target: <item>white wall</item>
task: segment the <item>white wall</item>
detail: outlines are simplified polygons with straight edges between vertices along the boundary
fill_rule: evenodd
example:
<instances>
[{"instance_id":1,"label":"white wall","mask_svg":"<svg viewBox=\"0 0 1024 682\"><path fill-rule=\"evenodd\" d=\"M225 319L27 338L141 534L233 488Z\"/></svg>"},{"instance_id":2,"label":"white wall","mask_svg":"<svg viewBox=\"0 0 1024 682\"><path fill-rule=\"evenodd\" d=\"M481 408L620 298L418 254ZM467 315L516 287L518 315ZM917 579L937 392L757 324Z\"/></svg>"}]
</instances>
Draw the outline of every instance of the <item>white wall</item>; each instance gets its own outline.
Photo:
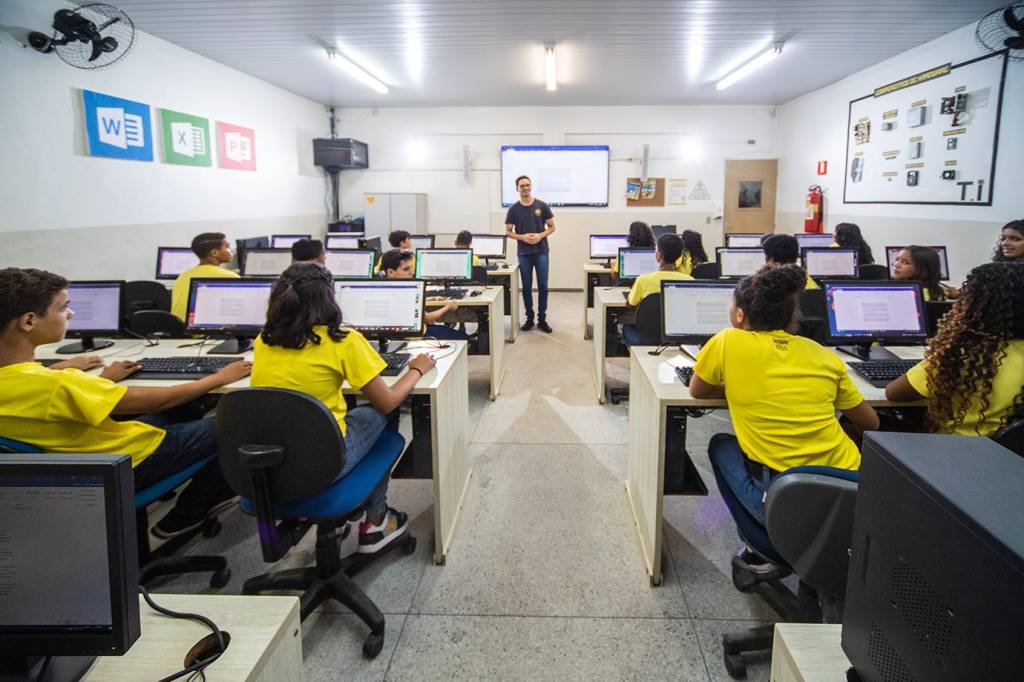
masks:
<instances>
[{"instance_id":1,"label":"white wall","mask_svg":"<svg viewBox=\"0 0 1024 682\"><path fill-rule=\"evenodd\" d=\"M779 201L777 208L777 230L793 232L803 230L804 197L810 184L821 184L826 196L825 222L827 230L840 222L858 223L879 261L886 245L908 243L948 245L952 280L959 283L971 268L990 259L1001 226L1010 220L1024 217L1024 193L1019 190L1024 171L1024 128L1020 124L1024 101L1024 63L1010 62L1006 77L992 206L953 206L846 204L842 201L848 109L849 101L871 93L875 88L947 62L955 64L984 54L974 43L974 23L833 84L778 107ZM828 175L820 178L815 172L818 160L829 160Z\"/></svg>"},{"instance_id":2,"label":"white wall","mask_svg":"<svg viewBox=\"0 0 1024 682\"><path fill-rule=\"evenodd\" d=\"M139 31L133 51L111 67L93 72L72 68L53 56L22 48L13 37L22 28L45 28L52 22L53 4L19 0L6 0L0 8L0 80L0 129L5 137L0 152L0 265L45 267L75 278L98 277L152 278L157 245L187 245L196 232L221 230L235 238L278 232L323 231L326 220L323 176L312 164L312 137L327 136L328 120L325 107ZM80 91L84 88L208 118L255 129L258 170L254 172L223 170L214 166L203 168L160 163L159 119L154 110L155 161L139 162L86 156Z\"/></svg>"}]
</instances>

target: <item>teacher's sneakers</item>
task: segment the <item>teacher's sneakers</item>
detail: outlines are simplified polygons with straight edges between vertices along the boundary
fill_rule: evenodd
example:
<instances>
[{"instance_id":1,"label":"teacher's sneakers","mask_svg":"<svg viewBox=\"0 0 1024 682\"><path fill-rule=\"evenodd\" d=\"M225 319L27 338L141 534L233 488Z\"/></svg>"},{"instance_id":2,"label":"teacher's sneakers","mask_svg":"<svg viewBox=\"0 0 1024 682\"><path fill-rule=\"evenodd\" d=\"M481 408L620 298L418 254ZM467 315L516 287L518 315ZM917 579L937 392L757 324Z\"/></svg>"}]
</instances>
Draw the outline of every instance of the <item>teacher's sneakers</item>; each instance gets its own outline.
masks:
<instances>
[{"instance_id":1,"label":"teacher's sneakers","mask_svg":"<svg viewBox=\"0 0 1024 682\"><path fill-rule=\"evenodd\" d=\"M534 326L534 322L532 318L527 318L525 322L521 326L521 331L528 331L532 330Z\"/></svg>"},{"instance_id":2,"label":"teacher's sneakers","mask_svg":"<svg viewBox=\"0 0 1024 682\"><path fill-rule=\"evenodd\" d=\"M537 326L541 331L549 334L553 332L552 328L548 324L545 319L540 319L537 324Z\"/></svg>"}]
</instances>

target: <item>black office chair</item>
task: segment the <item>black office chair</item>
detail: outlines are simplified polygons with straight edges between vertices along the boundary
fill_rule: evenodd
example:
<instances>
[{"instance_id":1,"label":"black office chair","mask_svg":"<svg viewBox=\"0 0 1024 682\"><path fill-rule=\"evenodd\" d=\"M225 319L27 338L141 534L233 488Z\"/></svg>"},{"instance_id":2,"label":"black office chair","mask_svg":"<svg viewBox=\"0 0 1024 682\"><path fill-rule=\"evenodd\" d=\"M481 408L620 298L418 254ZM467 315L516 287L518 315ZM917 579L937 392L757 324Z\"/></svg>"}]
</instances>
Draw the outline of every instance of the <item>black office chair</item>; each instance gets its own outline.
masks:
<instances>
[{"instance_id":1,"label":"black office chair","mask_svg":"<svg viewBox=\"0 0 1024 682\"><path fill-rule=\"evenodd\" d=\"M179 318L169 312L160 310L142 310L134 312L130 317L126 328L137 335L149 338L159 337L168 338L183 338L187 337L185 323Z\"/></svg>"},{"instance_id":2,"label":"black office chair","mask_svg":"<svg viewBox=\"0 0 1024 682\"><path fill-rule=\"evenodd\" d=\"M652 293L643 298L636 309L633 323L623 325L620 336L621 341L627 346L636 345L660 345L662 337L661 293ZM611 404L617 404L622 400L629 400L629 390L627 386L623 388L609 388L608 393Z\"/></svg>"},{"instance_id":3,"label":"black office chair","mask_svg":"<svg viewBox=\"0 0 1024 682\"><path fill-rule=\"evenodd\" d=\"M315 524L317 536L315 566L284 570L249 578L242 587L244 595L279 590L300 591L300 613L303 620L327 599L337 600L352 610L372 630L363 645L363 655L372 658L379 654L384 643L385 616L350 577L394 548L402 548L407 555L413 552L417 542L409 532L375 554L353 554L341 559L340 546L349 531L348 522L356 520L363 512L371 492L391 472L403 452L405 441L396 431L386 430L360 462L343 478L335 480L345 463L345 443L336 419L323 403L304 393L284 389L249 388L224 395L217 409L217 431L220 466L228 483L242 498L241 509L256 516L264 562L278 562Z\"/></svg>"},{"instance_id":4,"label":"black office chair","mask_svg":"<svg viewBox=\"0 0 1024 682\"><path fill-rule=\"evenodd\" d=\"M133 313L144 310L157 310L171 312L171 295L169 290L160 282L144 280L128 281L124 288L124 323L128 323Z\"/></svg>"},{"instance_id":5,"label":"black office chair","mask_svg":"<svg viewBox=\"0 0 1024 682\"><path fill-rule=\"evenodd\" d=\"M889 270L885 265L877 264L861 264L858 269L858 279L863 280L884 280L889 279Z\"/></svg>"},{"instance_id":6,"label":"black office chair","mask_svg":"<svg viewBox=\"0 0 1024 682\"><path fill-rule=\"evenodd\" d=\"M483 265L474 265L471 269L471 278L475 284L487 286L488 282L488 276L486 267Z\"/></svg>"},{"instance_id":7,"label":"black office chair","mask_svg":"<svg viewBox=\"0 0 1024 682\"><path fill-rule=\"evenodd\" d=\"M824 345L827 339L827 314L825 293L822 289L806 289L801 292L800 311L798 322L798 334Z\"/></svg>"},{"instance_id":8,"label":"black office chair","mask_svg":"<svg viewBox=\"0 0 1024 682\"><path fill-rule=\"evenodd\" d=\"M995 433L989 437L997 443L1023 457L1024 457L1024 418L1021 418Z\"/></svg>"},{"instance_id":9,"label":"black office chair","mask_svg":"<svg viewBox=\"0 0 1024 682\"><path fill-rule=\"evenodd\" d=\"M928 338L934 337L942 320L951 309L953 305L953 301L926 301L925 308Z\"/></svg>"},{"instance_id":10,"label":"black office chair","mask_svg":"<svg viewBox=\"0 0 1024 682\"><path fill-rule=\"evenodd\" d=\"M691 274L694 279L718 279L720 276L720 267L718 262L714 261L699 264L693 267Z\"/></svg>"}]
</instances>

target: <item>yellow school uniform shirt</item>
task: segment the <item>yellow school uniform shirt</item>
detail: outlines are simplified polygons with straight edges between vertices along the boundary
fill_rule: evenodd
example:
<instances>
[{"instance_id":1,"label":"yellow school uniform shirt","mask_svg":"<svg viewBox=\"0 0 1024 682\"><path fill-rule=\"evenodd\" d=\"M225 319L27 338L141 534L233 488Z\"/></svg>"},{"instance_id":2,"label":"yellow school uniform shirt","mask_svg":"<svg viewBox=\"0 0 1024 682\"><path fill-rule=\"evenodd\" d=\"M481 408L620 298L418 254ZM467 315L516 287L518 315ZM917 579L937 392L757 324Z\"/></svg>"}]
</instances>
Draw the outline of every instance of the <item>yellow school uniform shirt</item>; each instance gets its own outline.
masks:
<instances>
[{"instance_id":1,"label":"yellow school uniform shirt","mask_svg":"<svg viewBox=\"0 0 1024 682\"><path fill-rule=\"evenodd\" d=\"M353 389L359 390L379 374L387 366L360 332L348 329L345 337L336 342L329 338L326 326L318 326L313 329L322 338L319 344L308 343L299 350L267 345L260 336L254 342L253 370L250 379L250 386L283 388L303 392L323 402L337 418L342 434L346 433L345 417L347 410L341 387L346 380Z\"/></svg>"},{"instance_id":2,"label":"yellow school uniform shirt","mask_svg":"<svg viewBox=\"0 0 1024 682\"><path fill-rule=\"evenodd\" d=\"M805 289L818 289L820 288L812 278L808 275L806 279L805 285Z\"/></svg>"},{"instance_id":3,"label":"yellow school uniform shirt","mask_svg":"<svg viewBox=\"0 0 1024 682\"><path fill-rule=\"evenodd\" d=\"M693 263L691 254L685 251L681 257L675 261L676 270L681 273L688 275L692 275Z\"/></svg>"},{"instance_id":4,"label":"yellow school uniform shirt","mask_svg":"<svg viewBox=\"0 0 1024 682\"><path fill-rule=\"evenodd\" d=\"M190 287L190 283L193 278L240 278L239 274L214 265L200 264L181 273L176 279L172 288L171 305L171 312L180 319L185 320L187 312L188 299Z\"/></svg>"},{"instance_id":5,"label":"yellow school uniform shirt","mask_svg":"<svg viewBox=\"0 0 1024 682\"><path fill-rule=\"evenodd\" d=\"M661 293L661 280L693 280L692 276L676 271L671 271L659 270L651 273L645 273L636 279L629 293L627 301L630 305L636 306L647 296L653 293Z\"/></svg>"},{"instance_id":6,"label":"yellow school uniform shirt","mask_svg":"<svg viewBox=\"0 0 1024 682\"><path fill-rule=\"evenodd\" d=\"M24 362L0 367L0 434L31 444L47 452L131 455L133 468L137 466L158 448L166 434L165 430L137 421L116 421L109 417L128 389L112 381L74 369L51 370L36 362Z\"/></svg>"},{"instance_id":7,"label":"yellow school uniform shirt","mask_svg":"<svg viewBox=\"0 0 1024 682\"><path fill-rule=\"evenodd\" d=\"M1001 419L1012 406L1015 398L1019 395L1024 384L1024 339L1015 339L1008 343L1006 351L1007 355L1001 362L993 379L991 390L987 395L989 406L983 416L981 412L981 406L976 400L969 406L963 423L951 432L955 434L971 436L989 436L1000 428ZM907 372L907 378L912 387L923 396L928 397L930 393L927 380L927 361L921 361ZM954 408L960 404L958 398L954 395Z\"/></svg>"},{"instance_id":8,"label":"yellow school uniform shirt","mask_svg":"<svg viewBox=\"0 0 1024 682\"><path fill-rule=\"evenodd\" d=\"M748 331L729 327L715 335L700 351L694 370L704 381L716 385L724 383L727 402L740 446L747 457L779 471L802 465L820 465L855 470L859 468L860 456L857 446L846 436L835 415L835 411L857 407L863 399L838 356L811 340L781 331Z\"/></svg>"},{"instance_id":9,"label":"yellow school uniform shirt","mask_svg":"<svg viewBox=\"0 0 1024 682\"><path fill-rule=\"evenodd\" d=\"M477 256L473 255L472 258L472 266L478 266L482 265L480 260Z\"/></svg>"}]
</instances>

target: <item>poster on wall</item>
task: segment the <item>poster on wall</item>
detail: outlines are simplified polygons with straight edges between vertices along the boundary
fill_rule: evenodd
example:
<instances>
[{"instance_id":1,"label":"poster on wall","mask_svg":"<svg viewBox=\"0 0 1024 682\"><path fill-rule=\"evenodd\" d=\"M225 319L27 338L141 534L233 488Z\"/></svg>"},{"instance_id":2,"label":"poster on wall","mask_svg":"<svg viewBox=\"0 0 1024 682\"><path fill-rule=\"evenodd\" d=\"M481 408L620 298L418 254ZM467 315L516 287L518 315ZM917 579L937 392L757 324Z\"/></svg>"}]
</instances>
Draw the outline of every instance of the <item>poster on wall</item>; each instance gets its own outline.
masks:
<instances>
[{"instance_id":1,"label":"poster on wall","mask_svg":"<svg viewBox=\"0 0 1024 682\"><path fill-rule=\"evenodd\" d=\"M87 90L82 90L82 96L85 118L88 155L115 158L148 161L153 160L153 151L150 107L146 104Z\"/></svg>"},{"instance_id":2,"label":"poster on wall","mask_svg":"<svg viewBox=\"0 0 1024 682\"><path fill-rule=\"evenodd\" d=\"M844 173L844 202L964 205L991 205L1006 64L1005 51L957 64L946 63L878 87L872 94L850 101L847 134L847 155Z\"/></svg>"},{"instance_id":3,"label":"poster on wall","mask_svg":"<svg viewBox=\"0 0 1024 682\"><path fill-rule=\"evenodd\" d=\"M252 129L218 121L216 126L218 141L218 166L227 169L256 171L256 157L255 134Z\"/></svg>"},{"instance_id":4,"label":"poster on wall","mask_svg":"<svg viewBox=\"0 0 1024 682\"><path fill-rule=\"evenodd\" d=\"M667 203L670 205L686 205L687 201L687 186L688 180L684 178L669 178L667 182Z\"/></svg>"},{"instance_id":5,"label":"poster on wall","mask_svg":"<svg viewBox=\"0 0 1024 682\"><path fill-rule=\"evenodd\" d=\"M163 141L163 159L165 163L196 166L212 166L212 159L210 140L210 128L208 119L166 109L160 109Z\"/></svg>"}]
</instances>

